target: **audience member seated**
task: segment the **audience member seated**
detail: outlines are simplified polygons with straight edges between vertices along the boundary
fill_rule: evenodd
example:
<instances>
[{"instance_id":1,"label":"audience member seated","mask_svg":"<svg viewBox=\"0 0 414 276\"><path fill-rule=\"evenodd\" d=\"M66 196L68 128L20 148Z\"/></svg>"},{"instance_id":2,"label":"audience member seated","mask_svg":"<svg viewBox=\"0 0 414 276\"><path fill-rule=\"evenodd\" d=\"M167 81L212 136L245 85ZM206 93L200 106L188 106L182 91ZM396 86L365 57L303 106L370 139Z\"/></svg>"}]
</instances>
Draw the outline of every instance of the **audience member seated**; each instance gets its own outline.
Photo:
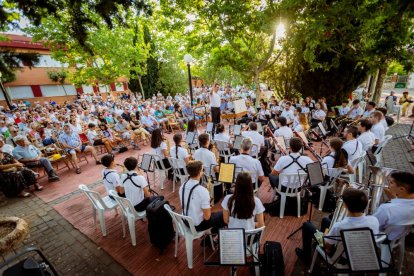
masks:
<instances>
[{"instance_id":1,"label":"audience member seated","mask_svg":"<svg viewBox=\"0 0 414 276\"><path fill-rule=\"evenodd\" d=\"M314 162L312 159L306 156L302 156L299 151L302 149L303 145L302 141L298 138L295 137L290 139L289 146L290 144L291 153L285 156L281 156L278 160L271 173L269 177L270 183L274 189L278 187L279 181L279 174L284 173L298 173L301 169L303 172L306 168L306 165ZM281 183L282 185L282 192L286 190L287 186L287 180L285 179L286 182ZM294 183L296 188L299 183Z\"/></svg>"},{"instance_id":2,"label":"audience member seated","mask_svg":"<svg viewBox=\"0 0 414 276\"><path fill-rule=\"evenodd\" d=\"M48 158L42 157L41 151L37 148L29 143L25 137L21 135L14 137L14 140L17 145L13 152L13 156L21 163L25 164L26 167L31 168L39 167L43 167L48 175L48 182L56 181L60 180L54 171L52 166Z\"/></svg>"},{"instance_id":3,"label":"audience member seated","mask_svg":"<svg viewBox=\"0 0 414 276\"><path fill-rule=\"evenodd\" d=\"M77 156L77 153L91 152L95 160L97 165L101 163L98 158L96 151L93 146L89 146L82 143L78 134L74 132L72 132L70 126L66 123L63 129L63 131L59 136L59 140L63 146L65 151L71 155L71 159L74 165L75 165L76 173L79 174L81 173Z\"/></svg>"},{"instance_id":4,"label":"audience member seated","mask_svg":"<svg viewBox=\"0 0 414 276\"><path fill-rule=\"evenodd\" d=\"M258 197L254 196L251 177L248 173L243 173L238 174L235 184L234 193L226 196L221 203L223 210L223 219L225 224L227 224L228 228L242 228L246 230L252 230L264 226L264 213L265 209L262 203Z\"/></svg>"},{"instance_id":5,"label":"audience member seated","mask_svg":"<svg viewBox=\"0 0 414 276\"><path fill-rule=\"evenodd\" d=\"M13 156L9 154L4 152L0 148L0 177L1 181L0 190L8 197L27 197L31 195L24 190L27 189L33 184L37 190L41 190L44 188L38 184L35 173L31 170L24 167L24 165L16 160Z\"/></svg>"},{"instance_id":6,"label":"audience member seated","mask_svg":"<svg viewBox=\"0 0 414 276\"><path fill-rule=\"evenodd\" d=\"M108 154L111 154L112 152L112 146L110 141L108 138L104 137L102 133L98 134L97 130L96 132L96 127L94 124L90 123L88 126L87 137L91 145L96 146L103 145L105 148Z\"/></svg>"},{"instance_id":7,"label":"audience member seated","mask_svg":"<svg viewBox=\"0 0 414 276\"><path fill-rule=\"evenodd\" d=\"M365 213L368 203L368 196L364 191L351 188L347 188L342 195L342 199L348 215L341 221L335 222L331 229L327 233L326 230L331 222L329 218L325 218L322 220L320 232L326 233L326 236L335 236L340 237L340 231L342 230L368 227L372 230L374 235L379 233L379 224L378 219L374 216L366 216ZM317 230L315 226L310 222L304 222L302 230L302 242L303 244L302 249L297 248L296 251L299 257L304 261L308 263L311 259L312 249L312 241ZM325 239L324 248L330 257L335 251L335 245L337 244L337 240Z\"/></svg>"},{"instance_id":8,"label":"audience member seated","mask_svg":"<svg viewBox=\"0 0 414 276\"><path fill-rule=\"evenodd\" d=\"M124 160L124 165L127 170L127 172L121 175L120 180L125 192L125 197L130 200L136 211L139 212L145 211L147 207L154 199L151 195L148 184L144 176L138 174L138 167L137 169L138 161L135 157L129 157Z\"/></svg>"},{"instance_id":9,"label":"audience member seated","mask_svg":"<svg viewBox=\"0 0 414 276\"><path fill-rule=\"evenodd\" d=\"M152 133L154 129L155 129L159 127L159 124L155 118L149 114L149 112L147 109L143 111L143 115L141 117L141 122L146 130L150 133Z\"/></svg>"}]
</instances>

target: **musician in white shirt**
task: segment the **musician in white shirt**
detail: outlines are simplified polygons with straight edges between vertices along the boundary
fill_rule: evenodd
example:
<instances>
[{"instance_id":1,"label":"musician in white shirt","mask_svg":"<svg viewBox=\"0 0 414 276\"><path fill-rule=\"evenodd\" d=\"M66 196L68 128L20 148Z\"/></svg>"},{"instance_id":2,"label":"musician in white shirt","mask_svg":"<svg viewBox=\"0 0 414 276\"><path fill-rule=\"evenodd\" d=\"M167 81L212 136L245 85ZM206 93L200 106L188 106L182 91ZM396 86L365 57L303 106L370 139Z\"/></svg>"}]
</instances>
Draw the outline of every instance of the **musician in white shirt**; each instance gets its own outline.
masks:
<instances>
[{"instance_id":1,"label":"musician in white shirt","mask_svg":"<svg viewBox=\"0 0 414 276\"><path fill-rule=\"evenodd\" d=\"M173 158L180 159L178 160L182 160L185 162L179 162L179 164L178 164L180 168L184 168L184 167L189 161L190 157L187 150L180 146L183 139L182 135L177 133L173 136L173 140L175 144L175 146L170 148L170 156ZM182 171L183 173L185 172L183 171Z\"/></svg>"},{"instance_id":2,"label":"musician in white shirt","mask_svg":"<svg viewBox=\"0 0 414 276\"><path fill-rule=\"evenodd\" d=\"M361 134L358 136L357 140L361 142L363 151L369 151L372 147L373 146L375 141L375 137L373 133L370 131L372 127L372 123L367 119L362 119L359 124L358 129Z\"/></svg>"},{"instance_id":3,"label":"musician in white shirt","mask_svg":"<svg viewBox=\"0 0 414 276\"><path fill-rule=\"evenodd\" d=\"M287 126L287 121L285 117L281 116L277 118L278 129L275 130L274 135L274 136L278 137L282 136L286 140L287 140L293 137L293 133L292 129Z\"/></svg>"},{"instance_id":4,"label":"musician in white shirt","mask_svg":"<svg viewBox=\"0 0 414 276\"><path fill-rule=\"evenodd\" d=\"M200 148L196 150L193 156L194 160L197 160L202 162L204 168L209 170L210 175L213 175L214 172L218 172L219 168L216 157L213 152L211 152L208 148L210 145L210 137L209 135L204 133L205 134L201 134L198 136L200 147Z\"/></svg>"},{"instance_id":5,"label":"musician in white shirt","mask_svg":"<svg viewBox=\"0 0 414 276\"><path fill-rule=\"evenodd\" d=\"M287 125L291 125L289 124L293 123L294 116L294 112L295 111L291 110L291 104L290 102L286 102L284 110L282 111L281 116L286 118L287 122Z\"/></svg>"},{"instance_id":6,"label":"musician in white shirt","mask_svg":"<svg viewBox=\"0 0 414 276\"><path fill-rule=\"evenodd\" d=\"M379 111L374 111L371 118L371 121L373 125L371 129L371 131L374 135L375 136L375 140L374 144L377 145L384 140L385 132L385 130L381 122L383 114Z\"/></svg>"},{"instance_id":7,"label":"musician in white shirt","mask_svg":"<svg viewBox=\"0 0 414 276\"><path fill-rule=\"evenodd\" d=\"M326 116L326 114L321 108L321 106L319 102L315 104L315 109L312 115L311 124L311 128L314 128L318 126L318 123L323 122Z\"/></svg>"},{"instance_id":8,"label":"musician in white shirt","mask_svg":"<svg viewBox=\"0 0 414 276\"><path fill-rule=\"evenodd\" d=\"M343 102L342 100L342 104L340 108L339 109L339 116L346 116L350 110L350 107L348 106L349 102L348 100L344 100Z\"/></svg>"},{"instance_id":9,"label":"musician in white shirt","mask_svg":"<svg viewBox=\"0 0 414 276\"><path fill-rule=\"evenodd\" d=\"M366 111L363 113L362 118L369 118L375 110L376 103L371 101L367 103L366 107Z\"/></svg>"},{"instance_id":10,"label":"musician in white shirt","mask_svg":"<svg viewBox=\"0 0 414 276\"><path fill-rule=\"evenodd\" d=\"M221 101L219 93L219 84L217 83L215 83L213 88L210 91L209 96L210 100L210 104L211 116L213 124L213 132L214 134L216 124L220 123L220 109Z\"/></svg>"},{"instance_id":11,"label":"musician in white shirt","mask_svg":"<svg viewBox=\"0 0 414 276\"><path fill-rule=\"evenodd\" d=\"M257 130L257 124L254 122L250 122L248 126L246 127L244 131L241 132L242 136L251 138L253 142L253 144L257 145L259 148L263 146L264 146L265 143L264 136L260 134ZM249 130L247 131L246 129L248 128Z\"/></svg>"},{"instance_id":12,"label":"musician in white shirt","mask_svg":"<svg viewBox=\"0 0 414 276\"><path fill-rule=\"evenodd\" d=\"M350 126L345 129L344 136L346 140L342 148L347 151L348 155L348 160L351 161L361 156L363 152L362 147L362 143L357 140L356 138L358 135L358 130L356 126Z\"/></svg>"},{"instance_id":13,"label":"musician in white shirt","mask_svg":"<svg viewBox=\"0 0 414 276\"><path fill-rule=\"evenodd\" d=\"M248 172L251 174L253 183L255 183L257 177L258 181L259 179L259 183L262 183L265 179L264 173L260 161L250 156L250 152L252 147L252 142L251 138L245 138L242 142L240 151L240 155L230 157L229 163L234 163L238 168L242 168L244 172Z\"/></svg>"},{"instance_id":14,"label":"musician in white shirt","mask_svg":"<svg viewBox=\"0 0 414 276\"><path fill-rule=\"evenodd\" d=\"M360 119L363 114L363 111L361 107L360 106L360 101L357 99L352 102L353 106L350 110L347 115L351 120L356 120Z\"/></svg>"},{"instance_id":15,"label":"musician in white shirt","mask_svg":"<svg viewBox=\"0 0 414 276\"><path fill-rule=\"evenodd\" d=\"M223 141L229 144L230 146L231 142L231 139L229 135L225 133L225 127L224 125L220 123L221 124L217 124L216 129L217 132L214 137L214 140Z\"/></svg>"},{"instance_id":16,"label":"musician in white shirt","mask_svg":"<svg viewBox=\"0 0 414 276\"><path fill-rule=\"evenodd\" d=\"M269 178L271 186L274 188L278 187L279 183L279 173L292 173L305 172L306 165L314 162L310 157L300 155L300 150L302 149L303 145L302 141L298 138L294 137L295 138L291 138L289 143L292 153L286 156L281 156L274 167ZM288 180L284 178L284 182L281 183L282 187L285 191L288 184ZM291 183L292 187L299 187L303 183Z\"/></svg>"},{"instance_id":17,"label":"musician in white shirt","mask_svg":"<svg viewBox=\"0 0 414 276\"><path fill-rule=\"evenodd\" d=\"M299 114L302 113L302 108L300 107L296 107L294 111L294 118L293 122L292 129L296 129L296 128L299 124Z\"/></svg>"}]
</instances>

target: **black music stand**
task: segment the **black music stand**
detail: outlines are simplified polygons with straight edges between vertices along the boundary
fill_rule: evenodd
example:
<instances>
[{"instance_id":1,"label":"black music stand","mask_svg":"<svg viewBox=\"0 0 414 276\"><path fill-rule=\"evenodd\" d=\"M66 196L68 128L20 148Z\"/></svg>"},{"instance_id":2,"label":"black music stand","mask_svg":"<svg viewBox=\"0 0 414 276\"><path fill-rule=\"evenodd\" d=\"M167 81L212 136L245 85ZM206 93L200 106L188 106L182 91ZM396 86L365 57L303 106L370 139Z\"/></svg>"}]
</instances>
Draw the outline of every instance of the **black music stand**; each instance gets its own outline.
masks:
<instances>
[{"instance_id":1,"label":"black music stand","mask_svg":"<svg viewBox=\"0 0 414 276\"><path fill-rule=\"evenodd\" d=\"M311 222L312 218L312 214L313 204L311 195L310 188L315 187L317 187L326 184L324 177L321 163L318 160L317 162L311 163L306 165L306 169L307 177L305 181L305 185L302 186L305 186L307 182L308 183L307 187L304 187L308 194L310 207L308 209L309 211L308 218L307 222ZM303 226L301 226L298 228L287 237L287 239L291 238L293 236L298 232L302 230Z\"/></svg>"},{"instance_id":2,"label":"black music stand","mask_svg":"<svg viewBox=\"0 0 414 276\"><path fill-rule=\"evenodd\" d=\"M393 140L394 140L402 138L406 138L411 141L412 145L414 145L414 136L413 132L414 128L414 119L412 123L409 131L408 134L400 136L393 138ZM410 150L407 151L409 152L414 151L414 149L410 149Z\"/></svg>"},{"instance_id":3,"label":"black music stand","mask_svg":"<svg viewBox=\"0 0 414 276\"><path fill-rule=\"evenodd\" d=\"M148 174L148 172L154 172L152 165L154 161L154 156L150 154L144 154L143 153L141 162L138 167L139 167L139 169L145 172L150 192L151 192L158 195L158 193L151 189L151 186Z\"/></svg>"}]
</instances>

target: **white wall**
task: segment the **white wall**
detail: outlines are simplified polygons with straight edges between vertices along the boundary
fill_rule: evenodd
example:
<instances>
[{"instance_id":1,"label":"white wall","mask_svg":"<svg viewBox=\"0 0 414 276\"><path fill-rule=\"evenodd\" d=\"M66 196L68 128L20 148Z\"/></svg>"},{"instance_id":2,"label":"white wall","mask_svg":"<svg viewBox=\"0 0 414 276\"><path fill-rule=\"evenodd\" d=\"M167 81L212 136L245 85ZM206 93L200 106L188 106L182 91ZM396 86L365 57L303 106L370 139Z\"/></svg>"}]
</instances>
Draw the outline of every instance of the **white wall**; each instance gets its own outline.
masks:
<instances>
[{"instance_id":1,"label":"white wall","mask_svg":"<svg viewBox=\"0 0 414 276\"><path fill-rule=\"evenodd\" d=\"M30 86L18 86L14 87L7 87L8 92L11 99L31 98L34 98L33 92Z\"/></svg>"}]
</instances>

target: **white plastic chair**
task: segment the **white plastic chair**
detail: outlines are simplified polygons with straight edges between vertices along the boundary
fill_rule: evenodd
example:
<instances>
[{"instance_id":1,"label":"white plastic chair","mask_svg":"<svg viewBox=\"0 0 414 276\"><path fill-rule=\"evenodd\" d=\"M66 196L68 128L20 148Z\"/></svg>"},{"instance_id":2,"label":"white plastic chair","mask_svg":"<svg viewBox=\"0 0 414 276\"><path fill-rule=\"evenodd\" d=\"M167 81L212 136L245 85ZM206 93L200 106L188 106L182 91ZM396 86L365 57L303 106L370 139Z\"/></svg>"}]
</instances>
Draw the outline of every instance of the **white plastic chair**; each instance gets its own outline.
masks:
<instances>
[{"instance_id":1,"label":"white plastic chair","mask_svg":"<svg viewBox=\"0 0 414 276\"><path fill-rule=\"evenodd\" d=\"M377 148L373 154L376 160L376 162L375 166L380 166L382 162L382 152L385 146L391 141L393 136L391 135L385 135L383 141L379 143Z\"/></svg>"},{"instance_id":2,"label":"white plastic chair","mask_svg":"<svg viewBox=\"0 0 414 276\"><path fill-rule=\"evenodd\" d=\"M300 212L301 210L300 205L301 207L301 191L300 189L303 185L307 176L307 173L292 173L294 174L281 173L279 176L279 181L278 188L274 190L274 198L278 193L281 197L280 206L280 212L279 217L282 218L284 217L284 214L286 202L286 197L297 197L297 205L298 209L297 212L299 217L301 216ZM281 192L282 184L286 178L287 181L287 187L285 192Z\"/></svg>"},{"instance_id":3,"label":"white plastic chair","mask_svg":"<svg viewBox=\"0 0 414 276\"><path fill-rule=\"evenodd\" d=\"M168 159L172 167L174 176L173 177L173 192L175 192L175 188L176 180L177 176L180 180L180 184L182 184L186 181L188 180L189 176L187 171L185 162L184 160L170 157Z\"/></svg>"},{"instance_id":4,"label":"white plastic chair","mask_svg":"<svg viewBox=\"0 0 414 276\"><path fill-rule=\"evenodd\" d=\"M393 113L395 113L397 117L397 122L398 124L401 116L402 109L402 105L394 105L393 109Z\"/></svg>"},{"instance_id":5,"label":"white plastic chair","mask_svg":"<svg viewBox=\"0 0 414 276\"><path fill-rule=\"evenodd\" d=\"M327 172L327 173L330 177L330 178L329 182L325 185L319 185L320 193L319 205L318 209L321 211L322 211L327 192L329 189L333 188L337 180L343 171L343 168L329 168Z\"/></svg>"},{"instance_id":6,"label":"white plastic chair","mask_svg":"<svg viewBox=\"0 0 414 276\"><path fill-rule=\"evenodd\" d=\"M121 197L120 198L116 192L117 191L111 190L109 193L115 200L119 206L122 212L121 220L122 222L123 237L124 239L126 235L125 230L124 219L126 218L127 220L130 233L131 237L131 242L133 246L136 246L136 244L135 221L139 220L143 220L146 216L146 212L145 211L141 212L137 212L129 199Z\"/></svg>"},{"instance_id":7,"label":"white plastic chair","mask_svg":"<svg viewBox=\"0 0 414 276\"><path fill-rule=\"evenodd\" d=\"M188 264L188 268L193 269L193 241L202 237L208 233L210 236L210 240L212 248L214 248L214 244L211 236L211 229L206 230L198 232L195 229L194 223L190 217L179 214L173 211L168 204L165 204L164 207L168 212L172 218L173 222L174 222L176 235L175 236L175 246L174 257L177 258L178 244L178 240L179 236L185 237L187 260Z\"/></svg>"},{"instance_id":8,"label":"white plastic chair","mask_svg":"<svg viewBox=\"0 0 414 276\"><path fill-rule=\"evenodd\" d=\"M231 153L229 145L227 142L219 140L214 140L215 143L219 152L219 156L224 158L224 163L228 163L230 158L230 157L234 155L234 153Z\"/></svg>"},{"instance_id":9,"label":"white plastic chair","mask_svg":"<svg viewBox=\"0 0 414 276\"><path fill-rule=\"evenodd\" d=\"M262 227L250 230L246 230L245 232L246 248L248 250L247 255L248 256L251 254L253 257L253 261L255 262L259 262L259 254L261 242L265 226L262 226ZM260 266L258 265L256 266L255 267L255 275L260 275Z\"/></svg>"},{"instance_id":10,"label":"white plastic chair","mask_svg":"<svg viewBox=\"0 0 414 276\"><path fill-rule=\"evenodd\" d=\"M359 179L361 179L360 183L362 183L363 171L363 162L365 161L366 153L367 152L363 152L360 156L350 161L350 163L354 171L354 173L353 174L349 174L349 181L352 182L356 182L356 174L358 168L358 173Z\"/></svg>"},{"instance_id":11,"label":"white plastic chair","mask_svg":"<svg viewBox=\"0 0 414 276\"><path fill-rule=\"evenodd\" d=\"M101 197L101 196L98 192L90 190L86 185L80 183L79 188L87 196L91 203L93 208L93 216L95 226L96 224L96 219L97 213L98 213L101 229L103 236L106 236L107 234L105 219L104 212L114 210L117 215L117 207L118 205L116 201L111 199L109 196Z\"/></svg>"}]
</instances>

